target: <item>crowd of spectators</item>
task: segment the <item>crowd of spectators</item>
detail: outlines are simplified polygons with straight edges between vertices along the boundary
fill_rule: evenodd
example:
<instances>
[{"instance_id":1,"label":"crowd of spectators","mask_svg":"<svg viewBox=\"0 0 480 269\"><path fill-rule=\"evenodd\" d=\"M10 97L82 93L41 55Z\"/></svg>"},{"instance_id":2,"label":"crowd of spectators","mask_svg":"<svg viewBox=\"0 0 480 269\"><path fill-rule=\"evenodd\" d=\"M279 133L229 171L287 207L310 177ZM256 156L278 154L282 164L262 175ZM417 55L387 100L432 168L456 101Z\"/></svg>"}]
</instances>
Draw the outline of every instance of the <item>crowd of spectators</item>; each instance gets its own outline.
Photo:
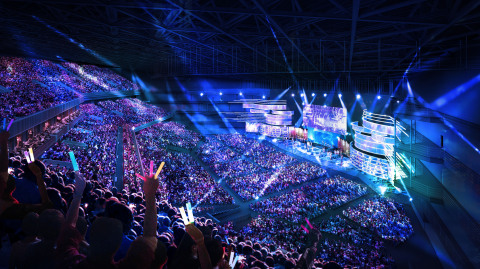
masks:
<instances>
[{"instance_id":1,"label":"crowd of spectators","mask_svg":"<svg viewBox=\"0 0 480 269\"><path fill-rule=\"evenodd\" d=\"M332 216L327 219L323 219L317 224L320 231L333 234L352 242L356 245L367 246L379 245L379 246L383 244L383 242L376 239L374 235L370 231L366 229L357 229L354 225L350 224L347 220L337 215L338 216Z\"/></svg>"},{"instance_id":2,"label":"crowd of spectators","mask_svg":"<svg viewBox=\"0 0 480 269\"><path fill-rule=\"evenodd\" d=\"M327 172L320 167L307 162L301 162L286 166L270 171L262 173L257 173L227 178L227 183L231 186L233 190L237 192L242 199L246 200L255 199L269 193L282 190L294 185L324 176Z\"/></svg>"},{"instance_id":3,"label":"crowd of spectators","mask_svg":"<svg viewBox=\"0 0 480 269\"><path fill-rule=\"evenodd\" d=\"M28 60L20 58L4 57L0 57L0 118L13 118L22 117L30 114L35 113L73 99L79 97L76 93L67 89L55 82L62 79L62 75L55 72L52 76L48 75L51 70L52 64L47 61L39 60Z\"/></svg>"},{"instance_id":4,"label":"crowd of spectators","mask_svg":"<svg viewBox=\"0 0 480 269\"><path fill-rule=\"evenodd\" d=\"M89 92L110 91L119 91L138 90L138 86L130 81L124 78L120 75L107 68L102 68L92 65L83 65L81 66L75 63L62 63L62 66L67 69L72 71L79 76L91 84L95 85L97 87L88 87L84 89L83 93Z\"/></svg>"},{"instance_id":5,"label":"crowd of spectators","mask_svg":"<svg viewBox=\"0 0 480 269\"><path fill-rule=\"evenodd\" d=\"M292 222L296 223L304 221L305 217L311 219L316 217L330 209L346 203L367 193L367 188L348 179L337 176L335 177L322 179L314 183L281 195L260 201L251 205L251 209L262 213L272 218L280 218L287 219Z\"/></svg>"},{"instance_id":6,"label":"crowd of spectators","mask_svg":"<svg viewBox=\"0 0 480 269\"><path fill-rule=\"evenodd\" d=\"M58 117L55 123L51 124L47 122L42 125L40 132L35 133L31 130L29 130L27 139L25 141L17 139L15 146L12 152L17 155L22 155L24 151L28 151L29 148L36 149L41 146L47 142L59 133L64 127L72 122L80 116L82 110L77 110L73 112L62 118Z\"/></svg>"},{"instance_id":7,"label":"crowd of spectators","mask_svg":"<svg viewBox=\"0 0 480 269\"><path fill-rule=\"evenodd\" d=\"M131 82L107 68L101 68L93 66L82 66L72 63L66 63L60 64L45 60L17 58L13 57L0 57L0 118L14 118L21 117L38 112L79 97L84 93L111 91L122 91L138 89L137 85Z\"/></svg>"},{"instance_id":8,"label":"crowd of spectators","mask_svg":"<svg viewBox=\"0 0 480 269\"><path fill-rule=\"evenodd\" d=\"M358 206L351 207L343 211L343 214L347 217L363 226L372 230L383 238L399 243L406 241L413 233L413 229L409 219L402 205L388 198L382 197L366 200Z\"/></svg>"},{"instance_id":9,"label":"crowd of spectators","mask_svg":"<svg viewBox=\"0 0 480 269\"><path fill-rule=\"evenodd\" d=\"M261 172L261 168L249 161L244 159L238 159L232 160L227 162L215 163L209 166L219 177L224 178L228 177L235 178L240 176L244 174L256 174Z\"/></svg>"},{"instance_id":10,"label":"crowd of spectators","mask_svg":"<svg viewBox=\"0 0 480 269\"><path fill-rule=\"evenodd\" d=\"M150 145L145 145L140 142L138 144L145 171L149 170L150 161L154 161L158 166L161 162L165 162L165 167L160 178L161 183L159 188L162 190L160 199L165 200L175 205L182 205L188 202L205 205L220 204L229 204L233 203L233 198L225 192L206 170L195 161L189 153L173 152L168 151L163 148L155 148Z\"/></svg>"},{"instance_id":11,"label":"crowd of spectators","mask_svg":"<svg viewBox=\"0 0 480 269\"><path fill-rule=\"evenodd\" d=\"M221 141L226 145L232 148L238 152L242 154L261 146L260 142L252 138L248 138L241 134L236 133L234 134L223 134L215 135L216 138Z\"/></svg>"},{"instance_id":12,"label":"crowd of spectators","mask_svg":"<svg viewBox=\"0 0 480 269\"><path fill-rule=\"evenodd\" d=\"M108 186L112 186L116 165L116 157L115 153L116 149L116 141L118 128L124 124L124 119L93 104L82 104L81 109L87 116L67 133L62 138L62 139L44 153L40 158L69 162L70 158L67 152L74 151L77 156L77 160L81 168L81 172L85 174L90 174L98 179L99 181ZM67 142L71 142L84 144L84 146L78 146Z\"/></svg>"},{"instance_id":13,"label":"crowd of spectators","mask_svg":"<svg viewBox=\"0 0 480 269\"><path fill-rule=\"evenodd\" d=\"M112 100L98 102L98 105L113 112L115 112L119 115L123 116L126 122L134 125L135 126L139 125L156 120L163 117L167 115L167 112L163 108L153 105L147 103L137 99L130 98L120 99L121 100L111 101Z\"/></svg>"},{"instance_id":14,"label":"crowd of spectators","mask_svg":"<svg viewBox=\"0 0 480 269\"><path fill-rule=\"evenodd\" d=\"M218 141L216 138L209 136L206 139L205 143L198 147L196 153L198 156L205 164L210 165L217 163L227 162L239 157L239 154L238 154Z\"/></svg>"},{"instance_id":15,"label":"crowd of spectators","mask_svg":"<svg viewBox=\"0 0 480 269\"><path fill-rule=\"evenodd\" d=\"M168 146L174 146L182 148L189 150L193 150L202 138L202 136L198 133L187 129L183 124L175 122L167 122L165 123L159 123L145 129L141 130L137 133L137 140L139 144L145 145L154 148L164 148Z\"/></svg>"}]
</instances>

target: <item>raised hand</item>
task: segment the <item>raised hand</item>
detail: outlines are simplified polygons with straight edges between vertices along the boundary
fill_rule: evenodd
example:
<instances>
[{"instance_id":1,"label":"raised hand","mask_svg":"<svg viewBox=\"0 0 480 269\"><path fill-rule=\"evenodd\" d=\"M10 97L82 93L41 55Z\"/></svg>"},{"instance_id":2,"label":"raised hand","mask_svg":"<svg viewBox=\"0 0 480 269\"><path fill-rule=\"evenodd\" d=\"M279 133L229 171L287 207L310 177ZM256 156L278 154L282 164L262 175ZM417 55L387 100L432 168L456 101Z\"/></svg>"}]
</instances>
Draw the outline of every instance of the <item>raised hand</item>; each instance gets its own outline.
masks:
<instances>
[{"instance_id":1,"label":"raised hand","mask_svg":"<svg viewBox=\"0 0 480 269\"><path fill-rule=\"evenodd\" d=\"M154 197L157 189L158 189L159 185L159 182L156 178L155 180L155 175L150 175L145 177L145 181L143 186L143 190L146 197Z\"/></svg>"},{"instance_id":2,"label":"raised hand","mask_svg":"<svg viewBox=\"0 0 480 269\"><path fill-rule=\"evenodd\" d=\"M39 167L33 162L31 163L29 163L28 166L29 170L38 178L41 178L42 177L42 173Z\"/></svg>"},{"instance_id":3,"label":"raised hand","mask_svg":"<svg viewBox=\"0 0 480 269\"><path fill-rule=\"evenodd\" d=\"M82 174L80 172L76 171L75 174L75 195L77 195L81 197L86 186L86 181Z\"/></svg>"},{"instance_id":4,"label":"raised hand","mask_svg":"<svg viewBox=\"0 0 480 269\"><path fill-rule=\"evenodd\" d=\"M202 243L203 243L204 239L204 236L202 232L192 223L189 224L185 226L187 232L197 244Z\"/></svg>"}]
</instances>

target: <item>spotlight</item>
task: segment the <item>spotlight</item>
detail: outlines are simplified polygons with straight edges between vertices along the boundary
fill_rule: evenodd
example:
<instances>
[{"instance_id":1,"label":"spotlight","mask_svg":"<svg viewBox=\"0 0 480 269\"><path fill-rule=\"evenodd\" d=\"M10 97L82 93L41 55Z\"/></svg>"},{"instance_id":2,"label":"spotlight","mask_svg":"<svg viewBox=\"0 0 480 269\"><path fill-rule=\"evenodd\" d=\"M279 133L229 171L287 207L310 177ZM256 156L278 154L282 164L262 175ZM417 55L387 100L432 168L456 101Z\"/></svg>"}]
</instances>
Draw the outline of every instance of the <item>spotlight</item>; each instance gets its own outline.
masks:
<instances>
[{"instance_id":1,"label":"spotlight","mask_svg":"<svg viewBox=\"0 0 480 269\"><path fill-rule=\"evenodd\" d=\"M258 200L260 198L257 196L256 195L255 200Z\"/></svg>"},{"instance_id":2,"label":"spotlight","mask_svg":"<svg viewBox=\"0 0 480 269\"><path fill-rule=\"evenodd\" d=\"M411 201L409 202L413 201L413 198L410 197L409 201Z\"/></svg>"},{"instance_id":3,"label":"spotlight","mask_svg":"<svg viewBox=\"0 0 480 269\"><path fill-rule=\"evenodd\" d=\"M262 98L265 99L265 95L263 95Z\"/></svg>"},{"instance_id":4,"label":"spotlight","mask_svg":"<svg viewBox=\"0 0 480 269\"><path fill-rule=\"evenodd\" d=\"M325 94L322 96L327 97L327 93L323 93Z\"/></svg>"},{"instance_id":5,"label":"spotlight","mask_svg":"<svg viewBox=\"0 0 480 269\"><path fill-rule=\"evenodd\" d=\"M339 95L338 93L338 97L341 98L342 96L341 92Z\"/></svg>"},{"instance_id":6,"label":"spotlight","mask_svg":"<svg viewBox=\"0 0 480 269\"><path fill-rule=\"evenodd\" d=\"M302 97L305 95L302 93L301 96Z\"/></svg>"},{"instance_id":7,"label":"spotlight","mask_svg":"<svg viewBox=\"0 0 480 269\"><path fill-rule=\"evenodd\" d=\"M306 103L302 102L302 106L306 105L304 104Z\"/></svg>"},{"instance_id":8,"label":"spotlight","mask_svg":"<svg viewBox=\"0 0 480 269\"><path fill-rule=\"evenodd\" d=\"M379 188L382 196L383 195L384 195L387 189L388 188L384 186L380 186Z\"/></svg>"},{"instance_id":9,"label":"spotlight","mask_svg":"<svg viewBox=\"0 0 480 269\"><path fill-rule=\"evenodd\" d=\"M221 96L224 94L221 92L218 94Z\"/></svg>"},{"instance_id":10,"label":"spotlight","mask_svg":"<svg viewBox=\"0 0 480 269\"><path fill-rule=\"evenodd\" d=\"M238 94L241 96L243 96L243 93L241 92Z\"/></svg>"},{"instance_id":11,"label":"spotlight","mask_svg":"<svg viewBox=\"0 0 480 269\"><path fill-rule=\"evenodd\" d=\"M381 99L381 96L379 95L377 95L377 99Z\"/></svg>"},{"instance_id":12,"label":"spotlight","mask_svg":"<svg viewBox=\"0 0 480 269\"><path fill-rule=\"evenodd\" d=\"M315 95L315 93L312 93L312 97L316 96Z\"/></svg>"},{"instance_id":13,"label":"spotlight","mask_svg":"<svg viewBox=\"0 0 480 269\"><path fill-rule=\"evenodd\" d=\"M359 94L357 94L356 97L356 99L360 99L361 95Z\"/></svg>"},{"instance_id":14,"label":"spotlight","mask_svg":"<svg viewBox=\"0 0 480 269\"><path fill-rule=\"evenodd\" d=\"M397 102L398 103L400 103L398 99Z\"/></svg>"},{"instance_id":15,"label":"spotlight","mask_svg":"<svg viewBox=\"0 0 480 269\"><path fill-rule=\"evenodd\" d=\"M203 96L204 95L203 91L201 94L200 92L200 96Z\"/></svg>"},{"instance_id":16,"label":"spotlight","mask_svg":"<svg viewBox=\"0 0 480 269\"><path fill-rule=\"evenodd\" d=\"M323 107L326 107L326 105L323 105Z\"/></svg>"},{"instance_id":17,"label":"spotlight","mask_svg":"<svg viewBox=\"0 0 480 269\"><path fill-rule=\"evenodd\" d=\"M135 130L135 127L132 127L132 130Z\"/></svg>"},{"instance_id":18,"label":"spotlight","mask_svg":"<svg viewBox=\"0 0 480 269\"><path fill-rule=\"evenodd\" d=\"M293 97L296 95L293 93L290 95Z\"/></svg>"}]
</instances>

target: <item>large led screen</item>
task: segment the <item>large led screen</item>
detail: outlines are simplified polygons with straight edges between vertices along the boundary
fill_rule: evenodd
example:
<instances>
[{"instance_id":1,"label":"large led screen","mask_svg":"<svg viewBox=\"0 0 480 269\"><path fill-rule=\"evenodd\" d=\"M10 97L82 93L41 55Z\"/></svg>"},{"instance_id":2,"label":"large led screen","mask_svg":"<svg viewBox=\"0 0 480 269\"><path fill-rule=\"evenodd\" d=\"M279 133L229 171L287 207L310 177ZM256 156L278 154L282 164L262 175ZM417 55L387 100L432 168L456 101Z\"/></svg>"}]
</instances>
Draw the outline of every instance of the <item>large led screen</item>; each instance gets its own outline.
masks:
<instances>
[{"instance_id":1,"label":"large led screen","mask_svg":"<svg viewBox=\"0 0 480 269\"><path fill-rule=\"evenodd\" d=\"M329 107L314 105L305 105L303 112L303 122L305 126L310 127L329 132L341 134L345 135L347 132L347 110L343 108L335 107Z\"/></svg>"}]
</instances>

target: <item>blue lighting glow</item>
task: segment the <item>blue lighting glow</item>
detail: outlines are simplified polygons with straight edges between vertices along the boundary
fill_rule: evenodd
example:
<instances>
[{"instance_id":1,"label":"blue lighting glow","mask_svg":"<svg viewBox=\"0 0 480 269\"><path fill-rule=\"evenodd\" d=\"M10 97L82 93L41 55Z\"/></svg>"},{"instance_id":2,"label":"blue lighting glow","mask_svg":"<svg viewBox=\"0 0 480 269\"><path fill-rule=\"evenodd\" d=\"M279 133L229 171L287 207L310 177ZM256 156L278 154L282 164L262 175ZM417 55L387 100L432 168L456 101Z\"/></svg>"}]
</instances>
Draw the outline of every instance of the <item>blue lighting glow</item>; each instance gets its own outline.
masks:
<instances>
[{"instance_id":1,"label":"blue lighting glow","mask_svg":"<svg viewBox=\"0 0 480 269\"><path fill-rule=\"evenodd\" d=\"M200 96L203 96L204 95L203 91L201 94L200 92Z\"/></svg>"},{"instance_id":2,"label":"blue lighting glow","mask_svg":"<svg viewBox=\"0 0 480 269\"><path fill-rule=\"evenodd\" d=\"M360 93L359 95L358 93L356 96L356 99L360 99L361 97Z\"/></svg>"},{"instance_id":3,"label":"blue lighting glow","mask_svg":"<svg viewBox=\"0 0 480 269\"><path fill-rule=\"evenodd\" d=\"M302 93L301 96L302 97L305 95Z\"/></svg>"},{"instance_id":4,"label":"blue lighting glow","mask_svg":"<svg viewBox=\"0 0 480 269\"><path fill-rule=\"evenodd\" d=\"M243 96L243 93L241 92L238 94L241 96Z\"/></svg>"},{"instance_id":5,"label":"blue lighting glow","mask_svg":"<svg viewBox=\"0 0 480 269\"><path fill-rule=\"evenodd\" d=\"M327 93L323 93L325 94L322 96L327 97Z\"/></svg>"},{"instance_id":6,"label":"blue lighting glow","mask_svg":"<svg viewBox=\"0 0 480 269\"><path fill-rule=\"evenodd\" d=\"M315 95L315 93L312 93L312 97L316 96Z\"/></svg>"},{"instance_id":7,"label":"blue lighting glow","mask_svg":"<svg viewBox=\"0 0 480 269\"><path fill-rule=\"evenodd\" d=\"M292 93L291 96L294 97L296 95Z\"/></svg>"},{"instance_id":8,"label":"blue lighting glow","mask_svg":"<svg viewBox=\"0 0 480 269\"><path fill-rule=\"evenodd\" d=\"M264 94L262 97L262 99L265 99L266 98Z\"/></svg>"},{"instance_id":9,"label":"blue lighting glow","mask_svg":"<svg viewBox=\"0 0 480 269\"><path fill-rule=\"evenodd\" d=\"M341 98L342 98L342 94L338 94L338 97Z\"/></svg>"},{"instance_id":10,"label":"blue lighting glow","mask_svg":"<svg viewBox=\"0 0 480 269\"><path fill-rule=\"evenodd\" d=\"M378 94L377 99L381 99L381 96L379 95Z\"/></svg>"},{"instance_id":11,"label":"blue lighting glow","mask_svg":"<svg viewBox=\"0 0 480 269\"><path fill-rule=\"evenodd\" d=\"M224 94L221 92L218 94L221 96Z\"/></svg>"}]
</instances>

